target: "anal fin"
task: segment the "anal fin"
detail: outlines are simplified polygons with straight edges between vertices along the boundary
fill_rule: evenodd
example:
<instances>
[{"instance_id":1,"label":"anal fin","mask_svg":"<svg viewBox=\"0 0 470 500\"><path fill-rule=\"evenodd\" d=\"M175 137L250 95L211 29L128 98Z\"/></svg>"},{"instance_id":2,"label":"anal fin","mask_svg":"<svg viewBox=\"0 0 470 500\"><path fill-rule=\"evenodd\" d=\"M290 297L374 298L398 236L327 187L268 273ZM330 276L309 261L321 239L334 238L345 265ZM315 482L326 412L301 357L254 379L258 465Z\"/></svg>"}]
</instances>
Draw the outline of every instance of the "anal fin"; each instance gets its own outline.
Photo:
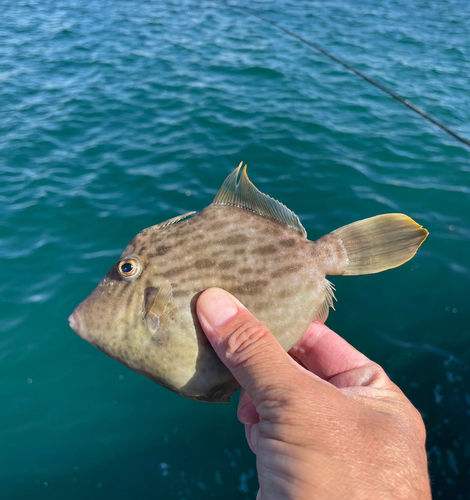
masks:
<instances>
[{"instance_id":1,"label":"anal fin","mask_svg":"<svg viewBox=\"0 0 470 500\"><path fill-rule=\"evenodd\" d=\"M327 320L329 313L329 309L331 308L335 311L334 305L334 301L337 300L334 294L335 289L332 283L325 278L324 284L325 282L325 296L323 301L314 319L314 321L318 322L323 323Z\"/></svg>"}]
</instances>

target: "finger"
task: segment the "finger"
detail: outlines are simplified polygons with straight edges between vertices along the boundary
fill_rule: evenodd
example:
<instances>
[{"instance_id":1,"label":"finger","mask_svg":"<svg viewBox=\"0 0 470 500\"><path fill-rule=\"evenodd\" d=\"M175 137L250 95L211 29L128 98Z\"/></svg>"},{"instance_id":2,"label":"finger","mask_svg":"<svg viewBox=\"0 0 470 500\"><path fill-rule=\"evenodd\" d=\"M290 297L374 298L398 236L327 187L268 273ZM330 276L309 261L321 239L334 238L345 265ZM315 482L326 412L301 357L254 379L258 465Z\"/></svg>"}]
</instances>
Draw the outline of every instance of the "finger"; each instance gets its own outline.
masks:
<instances>
[{"instance_id":1,"label":"finger","mask_svg":"<svg viewBox=\"0 0 470 500\"><path fill-rule=\"evenodd\" d=\"M259 415L253 403L252 399L246 391L242 389L240 396L238 408L237 412L237 416L240 422L244 424L254 424L259 422Z\"/></svg>"},{"instance_id":2,"label":"finger","mask_svg":"<svg viewBox=\"0 0 470 500\"><path fill-rule=\"evenodd\" d=\"M349 344L341 337L330 329L324 324L313 322L299 341L288 353L299 359L302 364L310 371L322 378L328 380L338 374L356 367L364 365L369 359Z\"/></svg>"},{"instance_id":3,"label":"finger","mask_svg":"<svg viewBox=\"0 0 470 500\"><path fill-rule=\"evenodd\" d=\"M253 453L257 454L257 446L259 435L259 424L253 424L255 425L248 424L250 425L245 425L245 434L247 441L248 444L250 448Z\"/></svg>"},{"instance_id":4,"label":"finger","mask_svg":"<svg viewBox=\"0 0 470 500\"><path fill-rule=\"evenodd\" d=\"M220 289L213 288L205 291L199 298L197 305L197 314L202 327L209 341L220 358L233 374L242 387L251 395L255 403L275 395L277 400L283 394L287 396L291 393L290 389L298 376L298 371L293 360L287 354L266 327L255 318L235 297Z\"/></svg>"},{"instance_id":5,"label":"finger","mask_svg":"<svg viewBox=\"0 0 470 500\"><path fill-rule=\"evenodd\" d=\"M383 386L389 380L385 373L379 366L353 347L337 334L323 324L313 322L300 340L289 352L293 357L298 359L308 370L340 388L346 387L370 385Z\"/></svg>"}]
</instances>

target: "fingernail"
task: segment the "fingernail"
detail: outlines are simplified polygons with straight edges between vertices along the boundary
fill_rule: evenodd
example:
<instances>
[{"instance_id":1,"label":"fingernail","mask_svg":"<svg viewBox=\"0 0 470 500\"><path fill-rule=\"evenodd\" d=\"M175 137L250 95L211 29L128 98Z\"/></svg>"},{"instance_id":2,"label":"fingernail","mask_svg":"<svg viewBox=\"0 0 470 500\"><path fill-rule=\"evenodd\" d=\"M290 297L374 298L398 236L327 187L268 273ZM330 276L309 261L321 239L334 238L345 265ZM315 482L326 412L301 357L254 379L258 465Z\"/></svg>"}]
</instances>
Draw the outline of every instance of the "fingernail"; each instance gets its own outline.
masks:
<instances>
[{"instance_id":1,"label":"fingernail","mask_svg":"<svg viewBox=\"0 0 470 500\"><path fill-rule=\"evenodd\" d=\"M227 293L218 289L212 290L204 296L202 301L199 305L199 310L202 314L210 326L215 327L221 326L238 313L238 308L232 297Z\"/></svg>"}]
</instances>

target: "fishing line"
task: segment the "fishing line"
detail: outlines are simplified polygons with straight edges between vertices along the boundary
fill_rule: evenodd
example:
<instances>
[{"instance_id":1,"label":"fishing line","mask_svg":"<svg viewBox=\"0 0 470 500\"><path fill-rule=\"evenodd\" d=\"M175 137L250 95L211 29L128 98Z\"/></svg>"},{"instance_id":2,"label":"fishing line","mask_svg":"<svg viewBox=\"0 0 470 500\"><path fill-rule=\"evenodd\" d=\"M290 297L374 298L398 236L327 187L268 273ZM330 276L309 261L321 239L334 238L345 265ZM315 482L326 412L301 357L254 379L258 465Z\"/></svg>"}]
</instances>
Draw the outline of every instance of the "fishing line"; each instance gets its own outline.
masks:
<instances>
[{"instance_id":1,"label":"fishing line","mask_svg":"<svg viewBox=\"0 0 470 500\"><path fill-rule=\"evenodd\" d=\"M259 14L244 7L239 6L222 2L216 2L227 7L240 10L280 30L306 44L336 62L340 64L355 74L378 88L399 102L415 112L427 120L439 127L453 137L466 145L470 148L470 141L460 135L406 99L404 99L394 92L355 68L343 60L332 54L320 46L285 28Z\"/></svg>"}]
</instances>

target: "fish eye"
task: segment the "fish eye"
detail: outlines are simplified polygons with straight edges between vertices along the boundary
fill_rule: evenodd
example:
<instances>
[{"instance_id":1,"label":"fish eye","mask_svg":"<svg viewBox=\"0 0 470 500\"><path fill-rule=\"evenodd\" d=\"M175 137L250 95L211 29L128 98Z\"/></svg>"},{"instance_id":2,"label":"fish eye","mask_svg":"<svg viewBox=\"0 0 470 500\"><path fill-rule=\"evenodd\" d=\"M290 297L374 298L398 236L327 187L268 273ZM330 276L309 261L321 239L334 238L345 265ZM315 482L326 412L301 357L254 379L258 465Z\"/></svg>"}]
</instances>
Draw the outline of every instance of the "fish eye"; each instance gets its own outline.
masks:
<instances>
[{"instance_id":1,"label":"fish eye","mask_svg":"<svg viewBox=\"0 0 470 500\"><path fill-rule=\"evenodd\" d=\"M119 262L118 267L118 271L121 277L126 280L130 280L135 278L139 276L142 270L142 268L139 262L136 258L125 258Z\"/></svg>"}]
</instances>

